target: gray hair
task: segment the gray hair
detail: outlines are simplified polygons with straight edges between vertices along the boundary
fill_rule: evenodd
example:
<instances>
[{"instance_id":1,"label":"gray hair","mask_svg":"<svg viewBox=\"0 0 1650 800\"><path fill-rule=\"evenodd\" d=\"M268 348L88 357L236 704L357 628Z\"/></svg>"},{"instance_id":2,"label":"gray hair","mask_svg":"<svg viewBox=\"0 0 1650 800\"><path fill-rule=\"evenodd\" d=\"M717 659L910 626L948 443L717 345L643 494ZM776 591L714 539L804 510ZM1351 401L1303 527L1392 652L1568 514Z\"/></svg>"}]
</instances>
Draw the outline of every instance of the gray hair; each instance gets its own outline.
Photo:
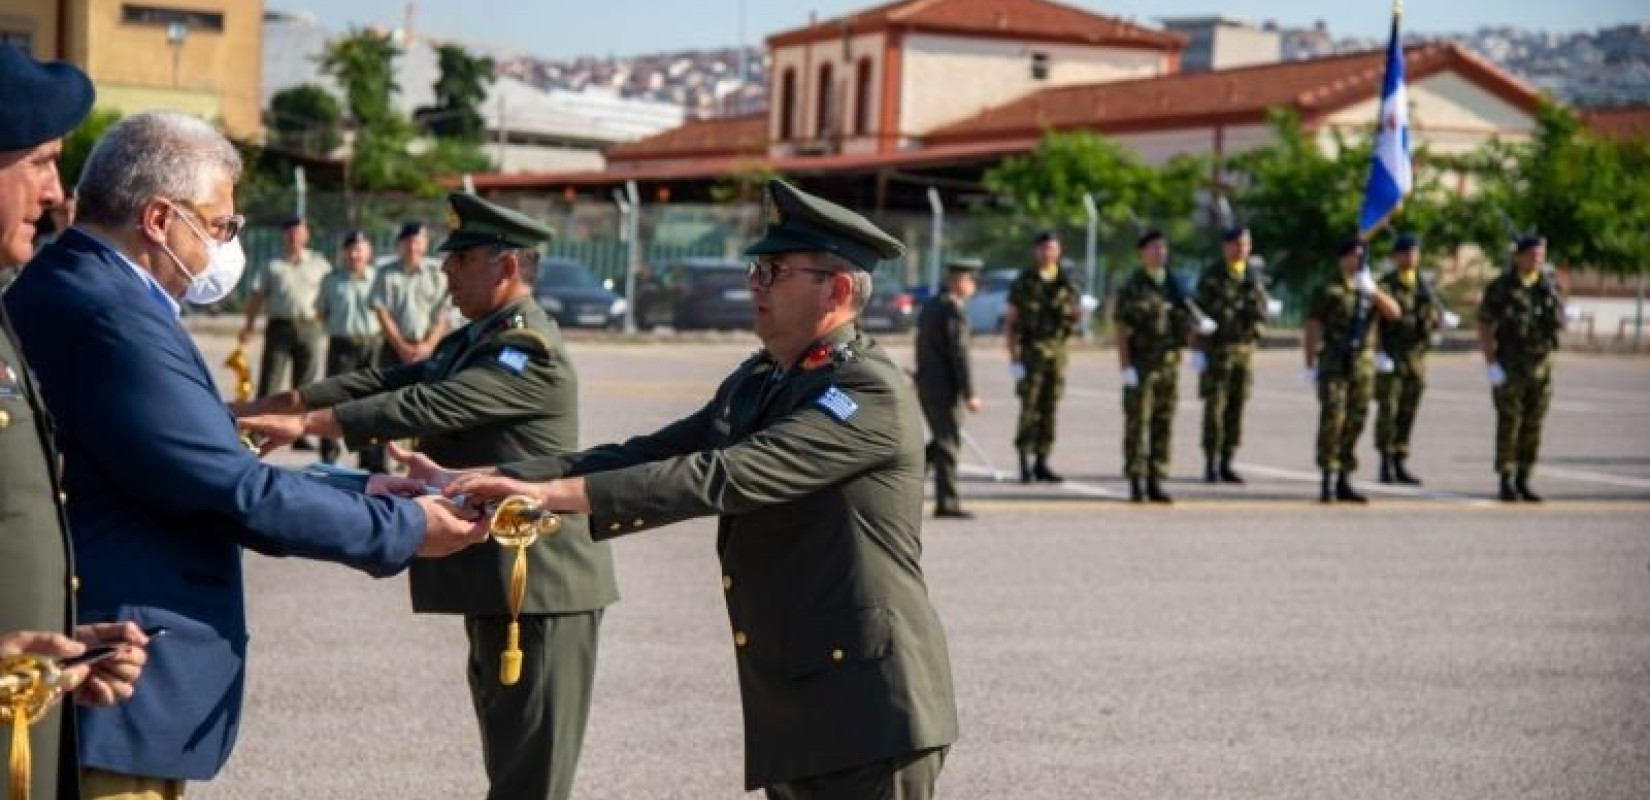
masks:
<instances>
[{"instance_id":1,"label":"gray hair","mask_svg":"<svg viewBox=\"0 0 1650 800\"><path fill-rule=\"evenodd\" d=\"M177 112L162 111L144 113L125 118L110 128L96 144L85 165L76 190L79 200L78 217L88 222L112 227L135 223L146 204L156 197L204 202L214 183L226 178L232 183L240 181L243 166L237 150L225 137L200 118Z\"/></svg>"},{"instance_id":2,"label":"gray hair","mask_svg":"<svg viewBox=\"0 0 1650 800\"><path fill-rule=\"evenodd\" d=\"M538 277L541 258L540 252L537 248L527 247L520 248L498 247L495 258L501 258L506 254L514 254L518 264L519 274L519 281L529 286L535 286Z\"/></svg>"},{"instance_id":3,"label":"gray hair","mask_svg":"<svg viewBox=\"0 0 1650 800\"><path fill-rule=\"evenodd\" d=\"M863 312L869 301L873 288L873 278L871 272L862 270L853 262L837 254L828 252L818 252L815 263L819 268L846 273L850 280L851 286L850 304L856 315Z\"/></svg>"}]
</instances>

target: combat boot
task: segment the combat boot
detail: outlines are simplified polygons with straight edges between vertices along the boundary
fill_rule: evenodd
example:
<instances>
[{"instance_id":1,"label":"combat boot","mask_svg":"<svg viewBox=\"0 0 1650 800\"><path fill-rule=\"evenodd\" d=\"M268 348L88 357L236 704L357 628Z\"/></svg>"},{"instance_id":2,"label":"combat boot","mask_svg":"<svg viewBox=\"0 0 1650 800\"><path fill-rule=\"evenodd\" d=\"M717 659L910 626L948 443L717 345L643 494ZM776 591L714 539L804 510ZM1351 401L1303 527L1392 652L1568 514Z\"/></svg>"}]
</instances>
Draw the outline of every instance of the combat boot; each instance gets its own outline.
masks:
<instances>
[{"instance_id":1,"label":"combat boot","mask_svg":"<svg viewBox=\"0 0 1650 800\"><path fill-rule=\"evenodd\" d=\"M1406 485L1417 486L1422 485L1422 481L1416 476L1408 471L1405 464L1405 459L1401 457L1394 457L1392 460L1392 476L1397 483Z\"/></svg>"},{"instance_id":2,"label":"combat boot","mask_svg":"<svg viewBox=\"0 0 1650 800\"><path fill-rule=\"evenodd\" d=\"M1206 462L1205 481L1208 483L1216 483L1220 481L1217 465L1217 459L1212 453L1206 457Z\"/></svg>"},{"instance_id":3,"label":"combat boot","mask_svg":"<svg viewBox=\"0 0 1650 800\"><path fill-rule=\"evenodd\" d=\"M1034 476L1038 481L1050 483L1059 483L1063 482L1063 478L1050 469L1047 462L1047 457L1043 455L1038 455L1032 471Z\"/></svg>"},{"instance_id":4,"label":"combat boot","mask_svg":"<svg viewBox=\"0 0 1650 800\"><path fill-rule=\"evenodd\" d=\"M1221 459L1219 469L1219 477L1221 482L1233 484L1244 484L1245 480L1234 471L1232 467L1232 457L1229 453Z\"/></svg>"},{"instance_id":5,"label":"combat boot","mask_svg":"<svg viewBox=\"0 0 1650 800\"><path fill-rule=\"evenodd\" d=\"M1155 477L1151 477L1147 479L1146 488L1146 496L1151 502L1161 504L1168 504L1173 502L1172 497L1166 494L1162 489L1159 479Z\"/></svg>"},{"instance_id":6,"label":"combat boot","mask_svg":"<svg viewBox=\"0 0 1650 800\"><path fill-rule=\"evenodd\" d=\"M1022 484L1029 484L1033 482L1033 473L1031 465L1031 458L1029 454L1024 452L1019 452L1019 462L1020 480Z\"/></svg>"},{"instance_id":7,"label":"combat boot","mask_svg":"<svg viewBox=\"0 0 1650 800\"><path fill-rule=\"evenodd\" d=\"M1335 499L1341 502L1368 503L1367 497L1354 490L1351 482L1349 473L1341 470L1338 474L1335 490Z\"/></svg>"},{"instance_id":8,"label":"combat boot","mask_svg":"<svg viewBox=\"0 0 1650 800\"><path fill-rule=\"evenodd\" d=\"M1139 503L1144 502L1145 497L1142 479L1138 477L1130 477L1130 498L1131 502Z\"/></svg>"},{"instance_id":9,"label":"combat boot","mask_svg":"<svg viewBox=\"0 0 1650 800\"><path fill-rule=\"evenodd\" d=\"M1517 493L1522 500L1528 502L1543 502L1543 498L1532 490L1529 483L1530 477L1528 471L1520 471L1517 476L1515 486Z\"/></svg>"},{"instance_id":10,"label":"combat boot","mask_svg":"<svg viewBox=\"0 0 1650 800\"><path fill-rule=\"evenodd\" d=\"M1389 484L1393 483L1395 479L1393 458L1383 452L1380 457L1379 482L1383 484Z\"/></svg>"},{"instance_id":11,"label":"combat boot","mask_svg":"<svg viewBox=\"0 0 1650 800\"><path fill-rule=\"evenodd\" d=\"M1327 504L1333 503L1335 499L1334 490L1334 472L1326 470L1321 474L1320 502Z\"/></svg>"},{"instance_id":12,"label":"combat boot","mask_svg":"<svg viewBox=\"0 0 1650 800\"><path fill-rule=\"evenodd\" d=\"M1519 500L1519 495L1514 486L1513 477L1510 473L1501 473L1500 477L1499 492L1499 500L1505 502L1515 502Z\"/></svg>"}]
</instances>

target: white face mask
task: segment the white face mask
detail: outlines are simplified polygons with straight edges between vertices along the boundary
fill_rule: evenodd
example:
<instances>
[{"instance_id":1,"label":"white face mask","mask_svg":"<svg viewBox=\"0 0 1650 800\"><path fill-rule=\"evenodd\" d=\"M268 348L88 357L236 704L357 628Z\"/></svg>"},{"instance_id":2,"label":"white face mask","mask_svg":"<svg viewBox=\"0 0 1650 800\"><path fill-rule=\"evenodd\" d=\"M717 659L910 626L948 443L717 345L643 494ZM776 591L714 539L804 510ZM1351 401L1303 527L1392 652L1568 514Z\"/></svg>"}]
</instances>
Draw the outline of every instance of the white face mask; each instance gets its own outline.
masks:
<instances>
[{"instance_id":1,"label":"white face mask","mask_svg":"<svg viewBox=\"0 0 1650 800\"><path fill-rule=\"evenodd\" d=\"M160 244L181 271L190 278L190 283L183 298L194 305L210 305L221 301L234 291L244 273L246 257L238 237L227 243L221 243L202 234L185 214L176 214L202 242L206 247L208 255L207 263L198 273L191 271L164 241Z\"/></svg>"}]
</instances>

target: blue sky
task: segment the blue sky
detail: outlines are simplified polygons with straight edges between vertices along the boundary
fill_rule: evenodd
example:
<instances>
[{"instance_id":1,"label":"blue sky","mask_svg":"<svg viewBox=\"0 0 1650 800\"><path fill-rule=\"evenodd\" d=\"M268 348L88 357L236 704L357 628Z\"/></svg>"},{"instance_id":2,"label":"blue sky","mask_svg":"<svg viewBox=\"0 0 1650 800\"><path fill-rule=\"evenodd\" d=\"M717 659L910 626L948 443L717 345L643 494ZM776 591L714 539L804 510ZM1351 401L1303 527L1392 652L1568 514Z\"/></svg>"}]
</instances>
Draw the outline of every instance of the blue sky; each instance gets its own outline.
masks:
<instances>
[{"instance_id":1,"label":"blue sky","mask_svg":"<svg viewBox=\"0 0 1650 800\"><path fill-rule=\"evenodd\" d=\"M417 4L417 28L427 34L494 43L555 59L579 55L620 55L736 44L740 38L742 12L745 40L756 45L768 34L805 24L811 10L826 18L875 4L881 0L605 0L573 3L568 0L423 0ZM1499 0L1493 3L1457 0L1412 0L1405 5L1405 28L1422 32L1453 32L1498 25L1559 31L1588 30L1617 23L1650 21L1650 3L1632 0ZM1174 0L1067 0L1071 4L1107 14L1149 21L1165 15L1185 16L1218 13L1254 20L1274 19L1293 27L1324 18L1336 35L1384 36L1391 8L1388 2L1313 4L1291 0L1232 0L1203 4ZM342 30L352 24L399 27L407 4L404 0L265 0L270 10L309 12L327 27Z\"/></svg>"}]
</instances>

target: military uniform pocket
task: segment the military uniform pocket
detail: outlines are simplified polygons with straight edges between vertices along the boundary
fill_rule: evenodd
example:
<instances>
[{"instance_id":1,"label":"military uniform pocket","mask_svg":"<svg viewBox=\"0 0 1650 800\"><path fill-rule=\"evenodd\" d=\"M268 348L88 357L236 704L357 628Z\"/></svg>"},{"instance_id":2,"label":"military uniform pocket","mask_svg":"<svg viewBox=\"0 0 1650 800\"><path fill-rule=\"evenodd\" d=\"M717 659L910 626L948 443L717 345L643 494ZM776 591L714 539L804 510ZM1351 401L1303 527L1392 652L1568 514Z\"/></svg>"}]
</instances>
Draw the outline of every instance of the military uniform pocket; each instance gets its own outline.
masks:
<instances>
[{"instance_id":1,"label":"military uniform pocket","mask_svg":"<svg viewBox=\"0 0 1650 800\"><path fill-rule=\"evenodd\" d=\"M786 657L788 675L794 679L805 678L826 670L854 662L873 661L885 658L891 650L892 630L892 611L885 607L869 607L828 614L806 615L793 626L789 637Z\"/></svg>"}]
</instances>

